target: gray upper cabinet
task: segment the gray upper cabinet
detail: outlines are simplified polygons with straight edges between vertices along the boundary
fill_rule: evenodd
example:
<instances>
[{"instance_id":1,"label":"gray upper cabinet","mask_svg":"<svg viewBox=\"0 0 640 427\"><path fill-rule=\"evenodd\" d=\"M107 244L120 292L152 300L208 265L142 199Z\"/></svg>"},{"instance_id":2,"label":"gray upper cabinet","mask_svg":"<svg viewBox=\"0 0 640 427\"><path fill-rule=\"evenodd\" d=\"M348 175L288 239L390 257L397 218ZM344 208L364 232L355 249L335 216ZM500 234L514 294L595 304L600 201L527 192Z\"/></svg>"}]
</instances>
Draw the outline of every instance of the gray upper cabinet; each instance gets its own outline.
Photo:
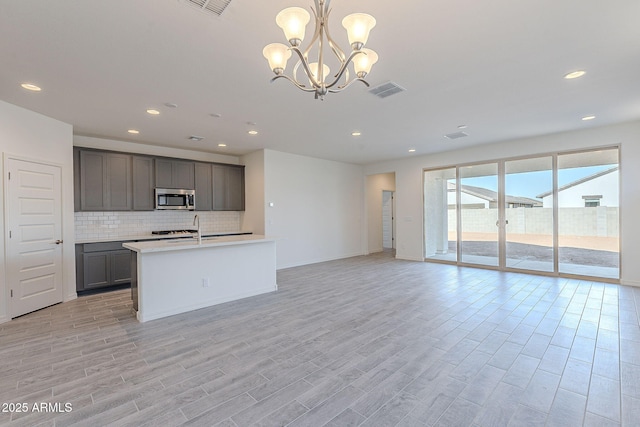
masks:
<instances>
[{"instance_id":1,"label":"gray upper cabinet","mask_svg":"<svg viewBox=\"0 0 640 427\"><path fill-rule=\"evenodd\" d=\"M155 159L155 186L161 188L191 189L195 189L195 179L194 162L160 158Z\"/></svg>"},{"instance_id":2,"label":"gray upper cabinet","mask_svg":"<svg viewBox=\"0 0 640 427\"><path fill-rule=\"evenodd\" d=\"M126 154L81 150L79 156L80 178L79 182L80 190L80 211L127 210L131 210L132 204L131 156Z\"/></svg>"},{"instance_id":3,"label":"gray upper cabinet","mask_svg":"<svg viewBox=\"0 0 640 427\"><path fill-rule=\"evenodd\" d=\"M107 210L132 210L132 187L131 164L131 156L125 154L107 153Z\"/></svg>"},{"instance_id":4,"label":"gray upper cabinet","mask_svg":"<svg viewBox=\"0 0 640 427\"><path fill-rule=\"evenodd\" d=\"M133 186L133 210L138 210L145 211L154 210L155 206L154 199L154 159L150 157L136 156L132 156Z\"/></svg>"},{"instance_id":5,"label":"gray upper cabinet","mask_svg":"<svg viewBox=\"0 0 640 427\"><path fill-rule=\"evenodd\" d=\"M200 211L245 211L245 187L244 166L238 165L198 162L185 160L80 148L74 148L73 158L74 170L74 210L79 211L150 211L155 209L154 188L196 189L196 209Z\"/></svg>"},{"instance_id":6,"label":"gray upper cabinet","mask_svg":"<svg viewBox=\"0 0 640 427\"><path fill-rule=\"evenodd\" d=\"M213 164L212 167L213 189L213 210L220 211L242 211L245 209L244 166L226 165Z\"/></svg>"},{"instance_id":7,"label":"gray upper cabinet","mask_svg":"<svg viewBox=\"0 0 640 427\"><path fill-rule=\"evenodd\" d=\"M213 207L212 202L213 202L212 181L212 165L208 163L195 163L195 206L197 211L211 211Z\"/></svg>"}]
</instances>

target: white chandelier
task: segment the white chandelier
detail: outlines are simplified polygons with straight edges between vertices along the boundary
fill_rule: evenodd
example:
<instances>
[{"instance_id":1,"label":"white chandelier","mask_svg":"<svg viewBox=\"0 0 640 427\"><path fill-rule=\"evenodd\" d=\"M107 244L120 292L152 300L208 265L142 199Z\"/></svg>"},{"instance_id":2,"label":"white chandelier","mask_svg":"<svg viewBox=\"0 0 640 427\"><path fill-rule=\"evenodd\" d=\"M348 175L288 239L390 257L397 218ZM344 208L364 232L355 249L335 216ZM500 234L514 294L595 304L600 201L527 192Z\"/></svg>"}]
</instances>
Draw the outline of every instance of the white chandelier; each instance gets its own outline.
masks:
<instances>
[{"instance_id":1,"label":"white chandelier","mask_svg":"<svg viewBox=\"0 0 640 427\"><path fill-rule=\"evenodd\" d=\"M310 15L305 9L298 7L292 7L282 10L276 17L276 23L283 30L289 46L279 43L273 43L266 46L263 50L263 54L268 61L270 67L276 75L271 81L281 78L287 79L300 89L307 92L315 92L315 98L323 100L327 92L338 93L356 81L362 81L368 88L369 84L364 79L378 59L378 55L372 50L364 48L368 38L370 30L376 25L376 20L372 16L362 13L355 13L347 16L342 20L342 24L347 31L351 52L347 57L330 36L328 23L330 11L329 6L331 0L314 0L315 30L314 34L309 45L304 51L300 47L305 35L305 28L310 19ZM325 64L324 49L327 44L339 62L339 68L336 74L330 78L330 68ZM287 62L293 51L298 55L299 59L290 76L284 74ZM301 64L308 80L308 85L298 80L297 73ZM317 61L309 64L309 53L315 45L317 53ZM350 80L348 66L352 61L356 77ZM344 81L340 81L344 75Z\"/></svg>"}]
</instances>

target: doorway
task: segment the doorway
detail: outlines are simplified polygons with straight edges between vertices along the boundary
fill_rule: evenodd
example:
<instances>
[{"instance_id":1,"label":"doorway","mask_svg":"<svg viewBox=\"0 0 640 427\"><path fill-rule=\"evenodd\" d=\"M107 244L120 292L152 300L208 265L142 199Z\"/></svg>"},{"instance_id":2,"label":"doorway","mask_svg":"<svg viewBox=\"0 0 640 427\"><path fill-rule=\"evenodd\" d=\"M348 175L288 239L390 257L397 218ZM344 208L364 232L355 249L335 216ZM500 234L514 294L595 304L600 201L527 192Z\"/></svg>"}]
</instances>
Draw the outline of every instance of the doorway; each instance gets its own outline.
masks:
<instances>
[{"instance_id":1,"label":"doorway","mask_svg":"<svg viewBox=\"0 0 640 427\"><path fill-rule=\"evenodd\" d=\"M558 153L525 158L498 160L491 162L463 165L424 171L425 260L437 261L515 271L537 272L546 274L594 277L617 280L620 276L619 207L619 147L566 153Z\"/></svg>"},{"instance_id":2,"label":"doorway","mask_svg":"<svg viewBox=\"0 0 640 427\"><path fill-rule=\"evenodd\" d=\"M394 210L394 191L383 191L382 200L382 227L383 249L395 249Z\"/></svg>"},{"instance_id":3,"label":"doorway","mask_svg":"<svg viewBox=\"0 0 640 427\"><path fill-rule=\"evenodd\" d=\"M6 225L6 257L9 304L9 315L13 318L63 301L62 276L62 213L61 170L60 166L12 158L5 158L5 170L8 176L5 211Z\"/></svg>"}]
</instances>

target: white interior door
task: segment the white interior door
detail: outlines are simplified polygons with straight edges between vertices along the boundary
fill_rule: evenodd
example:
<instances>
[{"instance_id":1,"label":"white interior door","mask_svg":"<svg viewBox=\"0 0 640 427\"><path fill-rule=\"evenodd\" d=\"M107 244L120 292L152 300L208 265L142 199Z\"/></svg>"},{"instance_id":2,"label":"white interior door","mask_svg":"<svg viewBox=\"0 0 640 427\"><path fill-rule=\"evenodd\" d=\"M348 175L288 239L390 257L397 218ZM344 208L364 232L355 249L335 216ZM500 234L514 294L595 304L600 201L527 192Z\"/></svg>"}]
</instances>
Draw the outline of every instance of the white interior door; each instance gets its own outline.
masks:
<instances>
[{"instance_id":1,"label":"white interior door","mask_svg":"<svg viewBox=\"0 0 640 427\"><path fill-rule=\"evenodd\" d=\"M5 163L5 170L8 174L8 192L6 196L7 240L6 262L8 283L10 290L10 316L16 317L63 301L62 276L62 236L61 169L56 166L8 158Z\"/></svg>"},{"instance_id":2,"label":"white interior door","mask_svg":"<svg viewBox=\"0 0 640 427\"><path fill-rule=\"evenodd\" d=\"M394 241L393 234L394 236L393 223L393 192L389 191L383 191L382 205L383 231L383 248L394 248Z\"/></svg>"}]
</instances>

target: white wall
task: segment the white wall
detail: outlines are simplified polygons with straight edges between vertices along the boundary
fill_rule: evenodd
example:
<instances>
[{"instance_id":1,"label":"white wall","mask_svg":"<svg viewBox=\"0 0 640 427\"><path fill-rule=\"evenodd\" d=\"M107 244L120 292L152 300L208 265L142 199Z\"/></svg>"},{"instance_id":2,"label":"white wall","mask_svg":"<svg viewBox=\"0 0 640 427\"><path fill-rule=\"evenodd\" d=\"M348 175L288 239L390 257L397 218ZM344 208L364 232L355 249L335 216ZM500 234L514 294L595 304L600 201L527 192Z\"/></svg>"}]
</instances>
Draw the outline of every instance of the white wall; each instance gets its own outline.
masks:
<instances>
[{"instance_id":1,"label":"white wall","mask_svg":"<svg viewBox=\"0 0 640 427\"><path fill-rule=\"evenodd\" d=\"M75 285L75 272L73 192L73 165L72 156L73 146L71 125L55 120L10 104L0 101L0 152L5 156L10 155L60 165L62 170L62 206L63 262L62 279L65 301L76 298ZM6 270L4 244L0 248L0 317L0 322L8 320L8 288L5 275ZM5 176L4 167L4 161L0 159L0 207L4 207ZM0 208L0 221L3 225L0 231L0 241L4 243L6 226L4 215L4 208Z\"/></svg>"},{"instance_id":2,"label":"white wall","mask_svg":"<svg viewBox=\"0 0 640 427\"><path fill-rule=\"evenodd\" d=\"M266 234L277 238L277 268L284 268L342 258L364 254L364 225L362 212L364 204L364 178L362 166L295 155L265 149L264 155L265 215L265 230ZM273 207L269 207L269 203L274 203Z\"/></svg>"},{"instance_id":3,"label":"white wall","mask_svg":"<svg viewBox=\"0 0 640 427\"><path fill-rule=\"evenodd\" d=\"M621 283L640 286L640 265L635 258L640 251L640 223L636 220L640 215L640 194L635 188L640 179L640 170L637 166L640 162L640 121L634 122L525 139L478 146L465 149L367 165L364 170L366 175L392 171L396 171L396 211L397 223L396 244L397 248L396 257L404 259L422 260L423 227L422 222L422 192L423 168L433 168L480 161L597 147L621 145L621 163L620 167L621 189L620 197L622 262Z\"/></svg>"},{"instance_id":4,"label":"white wall","mask_svg":"<svg viewBox=\"0 0 640 427\"><path fill-rule=\"evenodd\" d=\"M367 211L366 218L367 223L368 249L367 253L383 252L383 236L382 199L383 191L395 191L395 173L382 173L380 174L370 175L366 177L366 207Z\"/></svg>"}]
</instances>

